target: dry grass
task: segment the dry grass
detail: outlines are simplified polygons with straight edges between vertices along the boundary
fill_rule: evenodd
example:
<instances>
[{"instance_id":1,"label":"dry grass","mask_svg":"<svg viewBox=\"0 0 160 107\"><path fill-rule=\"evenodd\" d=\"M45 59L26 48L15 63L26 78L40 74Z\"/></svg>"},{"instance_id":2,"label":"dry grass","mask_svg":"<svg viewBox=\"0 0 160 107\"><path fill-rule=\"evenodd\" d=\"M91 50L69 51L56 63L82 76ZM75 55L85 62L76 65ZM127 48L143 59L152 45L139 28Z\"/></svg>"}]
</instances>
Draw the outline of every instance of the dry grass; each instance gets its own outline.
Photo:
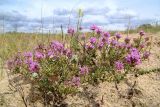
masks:
<instances>
[{"instance_id":1,"label":"dry grass","mask_svg":"<svg viewBox=\"0 0 160 107\"><path fill-rule=\"evenodd\" d=\"M19 51L21 52L23 51L27 51L33 49L36 45L41 43L46 44L53 40L59 40L62 38L58 35L44 35L32 34L15 33L11 34L0 35L0 57L2 60L6 60L10 57L12 56Z\"/></svg>"}]
</instances>

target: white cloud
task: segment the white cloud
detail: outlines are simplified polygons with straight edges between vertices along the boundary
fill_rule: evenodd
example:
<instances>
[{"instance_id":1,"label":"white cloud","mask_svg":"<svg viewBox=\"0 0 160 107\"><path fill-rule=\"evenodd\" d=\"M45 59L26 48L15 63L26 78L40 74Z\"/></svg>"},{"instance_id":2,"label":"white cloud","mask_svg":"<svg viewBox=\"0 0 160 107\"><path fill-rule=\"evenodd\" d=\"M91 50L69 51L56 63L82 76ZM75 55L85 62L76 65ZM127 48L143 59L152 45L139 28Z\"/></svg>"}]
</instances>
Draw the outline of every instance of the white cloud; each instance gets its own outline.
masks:
<instances>
[{"instance_id":1,"label":"white cloud","mask_svg":"<svg viewBox=\"0 0 160 107\"><path fill-rule=\"evenodd\" d=\"M6 24L9 24L5 26L8 26L13 27L15 23L19 24L22 30L27 29L32 29L38 27L40 27L41 15L41 10L42 8L42 13L44 25L44 27L49 29L52 28L53 24L53 18L54 20L54 25L57 29L62 23L62 25L67 26L69 20L69 16L71 19L71 24L74 26L76 24L77 18L77 12L80 7L84 12L83 22L83 26L86 28L90 26L91 24L95 24L100 25L108 29L125 29L125 27L128 22L128 17L130 17L132 23L136 24L147 23L152 21L154 17L150 18L142 17L139 16L138 12L130 8L124 8L120 7L116 0L84 0L86 1L78 0L57 0L59 1L51 0L30 0L26 1L16 0L18 4L14 3L12 7L12 4L8 5L8 10L3 11L5 14L0 13L0 20L2 20L2 17L5 16ZM0 8L1 11L3 8L7 8L7 4L10 0L7 0L7 3L4 2L0 2L0 5L3 5ZM17 10L15 11L12 10Z\"/></svg>"}]
</instances>

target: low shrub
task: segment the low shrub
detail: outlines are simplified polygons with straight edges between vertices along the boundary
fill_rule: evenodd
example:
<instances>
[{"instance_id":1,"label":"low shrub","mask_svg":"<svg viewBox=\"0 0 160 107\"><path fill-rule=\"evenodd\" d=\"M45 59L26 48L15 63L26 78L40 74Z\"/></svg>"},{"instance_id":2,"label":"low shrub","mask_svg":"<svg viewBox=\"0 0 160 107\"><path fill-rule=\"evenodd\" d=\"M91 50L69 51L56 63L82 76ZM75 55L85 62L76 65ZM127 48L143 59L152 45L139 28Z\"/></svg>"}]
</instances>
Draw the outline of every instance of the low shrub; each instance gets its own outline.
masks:
<instances>
[{"instance_id":1,"label":"low shrub","mask_svg":"<svg viewBox=\"0 0 160 107\"><path fill-rule=\"evenodd\" d=\"M118 82L125 77L126 74L130 72L134 72L136 66L140 64L149 57L150 53L151 42L149 37L146 37L145 32L141 31L138 38L130 39L132 38L127 37L124 39L122 39L122 35L119 33L115 33L117 34L111 36L109 32L105 32L94 24L90 29L92 30L91 37L87 39L86 35L79 32L78 31L78 35L73 28L69 28L68 31L70 38L70 43L68 44L64 41L63 43L56 41L51 42L48 46L42 44L37 47L31 52L18 53L15 57L8 61L8 69L13 73L22 75L30 81L32 87L36 88L41 93L41 97L44 101L46 105L50 104L56 105L61 104L67 96L69 94L73 94L78 92L78 88L85 83L95 85L101 82L106 81L114 81Z\"/></svg>"}]
</instances>

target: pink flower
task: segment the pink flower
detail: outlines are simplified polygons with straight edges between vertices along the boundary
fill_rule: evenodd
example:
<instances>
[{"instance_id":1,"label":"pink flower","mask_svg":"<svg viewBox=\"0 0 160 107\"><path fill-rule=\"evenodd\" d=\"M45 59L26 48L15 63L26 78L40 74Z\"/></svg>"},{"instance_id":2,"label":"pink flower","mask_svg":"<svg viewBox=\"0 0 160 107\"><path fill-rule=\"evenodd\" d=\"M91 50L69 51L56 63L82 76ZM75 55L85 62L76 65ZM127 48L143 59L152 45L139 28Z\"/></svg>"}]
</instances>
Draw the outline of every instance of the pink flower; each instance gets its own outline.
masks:
<instances>
[{"instance_id":1,"label":"pink flower","mask_svg":"<svg viewBox=\"0 0 160 107\"><path fill-rule=\"evenodd\" d=\"M91 44L95 44L97 40L95 37L92 37L89 39Z\"/></svg>"},{"instance_id":2,"label":"pink flower","mask_svg":"<svg viewBox=\"0 0 160 107\"><path fill-rule=\"evenodd\" d=\"M94 30L93 31L97 29L97 26L93 24L90 28L90 30Z\"/></svg>"},{"instance_id":3,"label":"pink flower","mask_svg":"<svg viewBox=\"0 0 160 107\"><path fill-rule=\"evenodd\" d=\"M118 42L117 41L113 39L111 42L111 45L116 46Z\"/></svg>"},{"instance_id":4,"label":"pink flower","mask_svg":"<svg viewBox=\"0 0 160 107\"><path fill-rule=\"evenodd\" d=\"M32 52L25 52L24 55L25 57L30 58L33 56Z\"/></svg>"},{"instance_id":5,"label":"pink flower","mask_svg":"<svg viewBox=\"0 0 160 107\"><path fill-rule=\"evenodd\" d=\"M126 48L128 49L132 48L132 45L130 44L126 44Z\"/></svg>"},{"instance_id":6,"label":"pink flower","mask_svg":"<svg viewBox=\"0 0 160 107\"><path fill-rule=\"evenodd\" d=\"M121 38L121 34L117 33L115 35L117 39L120 39Z\"/></svg>"},{"instance_id":7,"label":"pink flower","mask_svg":"<svg viewBox=\"0 0 160 107\"><path fill-rule=\"evenodd\" d=\"M83 74L88 74L89 71L87 66L82 66L84 67L79 67L80 71L79 70L80 74L85 75Z\"/></svg>"},{"instance_id":8,"label":"pink flower","mask_svg":"<svg viewBox=\"0 0 160 107\"><path fill-rule=\"evenodd\" d=\"M102 49L104 45L104 42L102 41L101 40L98 44L98 49Z\"/></svg>"},{"instance_id":9,"label":"pink flower","mask_svg":"<svg viewBox=\"0 0 160 107\"><path fill-rule=\"evenodd\" d=\"M51 44L51 48L55 51L62 52L64 48L63 44L57 41L53 41Z\"/></svg>"},{"instance_id":10,"label":"pink flower","mask_svg":"<svg viewBox=\"0 0 160 107\"><path fill-rule=\"evenodd\" d=\"M9 70L11 70L21 66L23 64L23 60L21 58L19 53L17 56L12 59L7 61L7 66Z\"/></svg>"},{"instance_id":11,"label":"pink flower","mask_svg":"<svg viewBox=\"0 0 160 107\"><path fill-rule=\"evenodd\" d=\"M103 36L109 38L110 37L110 33L108 32L106 32L102 35L105 35Z\"/></svg>"},{"instance_id":12,"label":"pink flower","mask_svg":"<svg viewBox=\"0 0 160 107\"><path fill-rule=\"evenodd\" d=\"M38 72L40 68L38 63L33 61L30 61L29 64L29 70L32 72Z\"/></svg>"},{"instance_id":13,"label":"pink flower","mask_svg":"<svg viewBox=\"0 0 160 107\"><path fill-rule=\"evenodd\" d=\"M99 38L99 41L104 43L104 44L108 42L109 39L104 36L103 36Z\"/></svg>"},{"instance_id":14,"label":"pink flower","mask_svg":"<svg viewBox=\"0 0 160 107\"><path fill-rule=\"evenodd\" d=\"M91 50L95 48L94 45L90 44L86 44L88 45L85 45L85 47L87 50Z\"/></svg>"},{"instance_id":15,"label":"pink flower","mask_svg":"<svg viewBox=\"0 0 160 107\"><path fill-rule=\"evenodd\" d=\"M67 30L68 34L69 34L73 35L74 33L74 29L72 28L68 28L68 32Z\"/></svg>"},{"instance_id":16,"label":"pink flower","mask_svg":"<svg viewBox=\"0 0 160 107\"><path fill-rule=\"evenodd\" d=\"M124 64L120 61L116 61L115 63L115 67L117 70L121 70L124 69Z\"/></svg>"},{"instance_id":17,"label":"pink flower","mask_svg":"<svg viewBox=\"0 0 160 107\"><path fill-rule=\"evenodd\" d=\"M54 52L50 50L49 50L47 54L47 57L52 58L54 57Z\"/></svg>"},{"instance_id":18,"label":"pink flower","mask_svg":"<svg viewBox=\"0 0 160 107\"><path fill-rule=\"evenodd\" d=\"M80 86L80 77L74 76L71 81L73 86Z\"/></svg>"},{"instance_id":19,"label":"pink flower","mask_svg":"<svg viewBox=\"0 0 160 107\"><path fill-rule=\"evenodd\" d=\"M72 56L72 51L69 49L64 49L63 54L67 56L69 58L73 57Z\"/></svg>"},{"instance_id":20,"label":"pink flower","mask_svg":"<svg viewBox=\"0 0 160 107\"><path fill-rule=\"evenodd\" d=\"M120 49L122 49L126 47L126 44L124 43L117 43L117 47Z\"/></svg>"},{"instance_id":21,"label":"pink flower","mask_svg":"<svg viewBox=\"0 0 160 107\"><path fill-rule=\"evenodd\" d=\"M36 51L35 54L35 58L39 60L45 58L45 55L43 53L39 52Z\"/></svg>"},{"instance_id":22,"label":"pink flower","mask_svg":"<svg viewBox=\"0 0 160 107\"><path fill-rule=\"evenodd\" d=\"M101 29L97 27L96 32L97 34L101 34L102 32L102 30Z\"/></svg>"},{"instance_id":23,"label":"pink flower","mask_svg":"<svg viewBox=\"0 0 160 107\"><path fill-rule=\"evenodd\" d=\"M139 32L140 36L144 36L145 34L145 32L143 31L141 31Z\"/></svg>"},{"instance_id":24,"label":"pink flower","mask_svg":"<svg viewBox=\"0 0 160 107\"><path fill-rule=\"evenodd\" d=\"M125 38L125 42L127 45L130 41L130 38L128 37Z\"/></svg>"},{"instance_id":25,"label":"pink flower","mask_svg":"<svg viewBox=\"0 0 160 107\"><path fill-rule=\"evenodd\" d=\"M130 51L130 55L129 53L125 58L125 59L128 64L137 65L141 63L140 53L139 52L136 48L132 48Z\"/></svg>"}]
</instances>

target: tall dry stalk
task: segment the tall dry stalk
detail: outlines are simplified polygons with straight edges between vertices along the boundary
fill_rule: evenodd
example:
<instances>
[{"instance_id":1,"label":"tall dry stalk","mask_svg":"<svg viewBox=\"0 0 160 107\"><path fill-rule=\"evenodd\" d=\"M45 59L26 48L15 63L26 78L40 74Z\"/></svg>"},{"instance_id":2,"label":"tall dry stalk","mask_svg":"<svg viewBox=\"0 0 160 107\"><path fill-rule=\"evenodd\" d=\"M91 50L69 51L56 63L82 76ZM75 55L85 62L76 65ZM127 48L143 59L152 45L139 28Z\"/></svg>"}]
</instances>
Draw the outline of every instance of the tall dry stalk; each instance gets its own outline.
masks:
<instances>
[{"instance_id":1,"label":"tall dry stalk","mask_svg":"<svg viewBox=\"0 0 160 107\"><path fill-rule=\"evenodd\" d=\"M131 18L132 17L128 16L128 20L127 33L127 38L129 36L131 24Z\"/></svg>"}]
</instances>

